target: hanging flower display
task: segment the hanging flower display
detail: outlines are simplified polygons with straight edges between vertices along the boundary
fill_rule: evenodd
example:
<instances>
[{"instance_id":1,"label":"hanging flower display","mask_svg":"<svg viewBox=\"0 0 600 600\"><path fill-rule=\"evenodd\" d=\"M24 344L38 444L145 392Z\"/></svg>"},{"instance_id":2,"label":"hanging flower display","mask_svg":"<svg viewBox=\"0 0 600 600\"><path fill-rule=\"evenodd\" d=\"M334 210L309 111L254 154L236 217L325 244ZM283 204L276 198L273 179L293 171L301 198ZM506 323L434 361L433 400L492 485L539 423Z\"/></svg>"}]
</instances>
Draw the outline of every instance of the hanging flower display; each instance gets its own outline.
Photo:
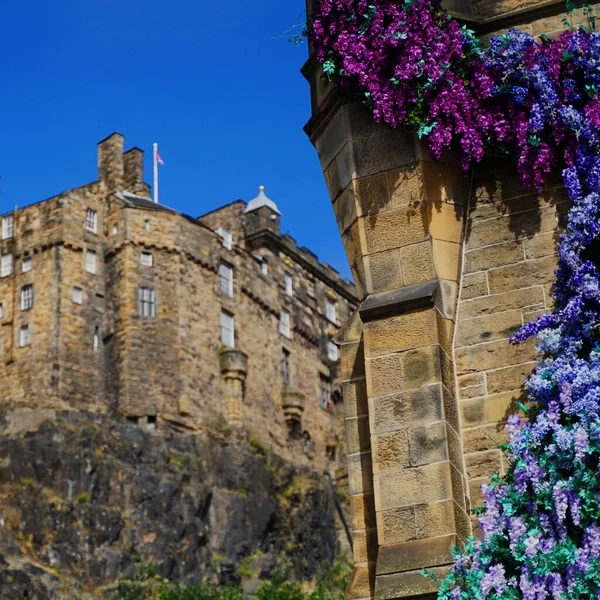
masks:
<instances>
[{"instance_id":1,"label":"hanging flower display","mask_svg":"<svg viewBox=\"0 0 600 600\"><path fill-rule=\"evenodd\" d=\"M541 190L547 174L560 168L571 203L567 226L559 241L554 311L525 326L512 340L517 343L537 334L542 357L527 383L528 403L520 408L527 418L513 416L509 421L508 472L484 487L484 507L479 511L482 539L469 539L464 549L456 549L453 571L440 585L439 599L485 600L590 600L600 598L600 271L600 32L596 32L592 9L586 6L588 26L565 31L559 38L536 38L516 30L494 37L487 48L482 47L472 32L461 26L442 9L438 0L316 0L309 33L324 74L345 90L362 96L371 108L374 118L392 126L412 126L420 137L428 137L432 155L438 158L445 147L459 151L465 170L488 152L500 148L515 158L524 187Z\"/></svg>"}]
</instances>

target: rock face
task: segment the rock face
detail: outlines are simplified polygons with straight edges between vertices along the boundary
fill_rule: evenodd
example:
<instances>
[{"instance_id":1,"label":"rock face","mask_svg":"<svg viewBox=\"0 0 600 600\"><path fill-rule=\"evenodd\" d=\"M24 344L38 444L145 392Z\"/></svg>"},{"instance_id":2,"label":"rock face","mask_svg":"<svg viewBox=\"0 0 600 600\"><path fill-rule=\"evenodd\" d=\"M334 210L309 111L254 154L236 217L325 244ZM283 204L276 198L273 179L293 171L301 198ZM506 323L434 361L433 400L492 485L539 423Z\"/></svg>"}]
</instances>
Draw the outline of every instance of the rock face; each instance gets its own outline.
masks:
<instances>
[{"instance_id":1,"label":"rock face","mask_svg":"<svg viewBox=\"0 0 600 600\"><path fill-rule=\"evenodd\" d=\"M269 576L284 557L292 565L290 576L300 580L310 579L323 561L331 561L337 552L334 504L327 481L320 474L290 465L269 454L259 443L240 434L217 437L152 432L96 414L64 412L26 420L28 431L18 431L10 417L0 416L0 587L2 600L77 598L100 598L120 576L131 577L140 563L151 563L162 577L179 581L248 582Z\"/></svg>"}]
</instances>

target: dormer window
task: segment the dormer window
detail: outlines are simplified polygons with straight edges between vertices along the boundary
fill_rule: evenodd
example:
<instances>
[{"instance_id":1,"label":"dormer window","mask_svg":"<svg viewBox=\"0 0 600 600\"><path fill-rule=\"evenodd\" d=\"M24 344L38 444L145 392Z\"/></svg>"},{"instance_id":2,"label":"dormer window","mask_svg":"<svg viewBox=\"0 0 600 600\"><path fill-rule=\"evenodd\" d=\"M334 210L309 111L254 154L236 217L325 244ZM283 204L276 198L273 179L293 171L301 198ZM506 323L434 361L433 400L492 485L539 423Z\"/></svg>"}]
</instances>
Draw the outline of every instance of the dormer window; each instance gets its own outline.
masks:
<instances>
[{"instance_id":1,"label":"dormer window","mask_svg":"<svg viewBox=\"0 0 600 600\"><path fill-rule=\"evenodd\" d=\"M222 241L224 247L228 250L232 250L233 244L233 235L229 232L221 227L218 227L215 231Z\"/></svg>"}]
</instances>

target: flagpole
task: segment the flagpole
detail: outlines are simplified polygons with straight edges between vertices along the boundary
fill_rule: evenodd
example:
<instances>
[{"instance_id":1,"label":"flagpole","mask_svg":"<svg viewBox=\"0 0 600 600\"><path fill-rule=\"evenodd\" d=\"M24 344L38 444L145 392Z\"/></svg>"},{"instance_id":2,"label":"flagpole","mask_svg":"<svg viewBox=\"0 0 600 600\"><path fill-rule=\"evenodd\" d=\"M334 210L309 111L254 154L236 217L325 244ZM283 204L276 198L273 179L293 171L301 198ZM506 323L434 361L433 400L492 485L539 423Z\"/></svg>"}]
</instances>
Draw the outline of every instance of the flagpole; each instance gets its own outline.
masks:
<instances>
[{"instance_id":1,"label":"flagpole","mask_svg":"<svg viewBox=\"0 0 600 600\"><path fill-rule=\"evenodd\" d=\"M153 174L154 180L153 185L154 203L158 204L159 193L158 184L158 144L154 142L153 147Z\"/></svg>"}]
</instances>

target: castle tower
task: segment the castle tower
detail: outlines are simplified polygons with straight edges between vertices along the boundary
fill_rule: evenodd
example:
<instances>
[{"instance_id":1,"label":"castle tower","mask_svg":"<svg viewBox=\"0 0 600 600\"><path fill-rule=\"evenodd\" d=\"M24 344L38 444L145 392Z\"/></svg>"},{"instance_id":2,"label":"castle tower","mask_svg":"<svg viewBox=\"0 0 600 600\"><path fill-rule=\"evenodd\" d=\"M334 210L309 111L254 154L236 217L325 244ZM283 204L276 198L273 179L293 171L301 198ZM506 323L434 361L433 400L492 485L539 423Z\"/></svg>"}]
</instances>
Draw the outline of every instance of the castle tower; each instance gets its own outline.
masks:
<instances>
[{"instance_id":1,"label":"castle tower","mask_svg":"<svg viewBox=\"0 0 600 600\"><path fill-rule=\"evenodd\" d=\"M278 235L280 231L280 221L281 213L274 201L266 196L264 186L259 186L259 195L249 202L244 212L245 222L245 235L249 244L252 245L252 241L263 237L265 233L272 233Z\"/></svg>"}]
</instances>

